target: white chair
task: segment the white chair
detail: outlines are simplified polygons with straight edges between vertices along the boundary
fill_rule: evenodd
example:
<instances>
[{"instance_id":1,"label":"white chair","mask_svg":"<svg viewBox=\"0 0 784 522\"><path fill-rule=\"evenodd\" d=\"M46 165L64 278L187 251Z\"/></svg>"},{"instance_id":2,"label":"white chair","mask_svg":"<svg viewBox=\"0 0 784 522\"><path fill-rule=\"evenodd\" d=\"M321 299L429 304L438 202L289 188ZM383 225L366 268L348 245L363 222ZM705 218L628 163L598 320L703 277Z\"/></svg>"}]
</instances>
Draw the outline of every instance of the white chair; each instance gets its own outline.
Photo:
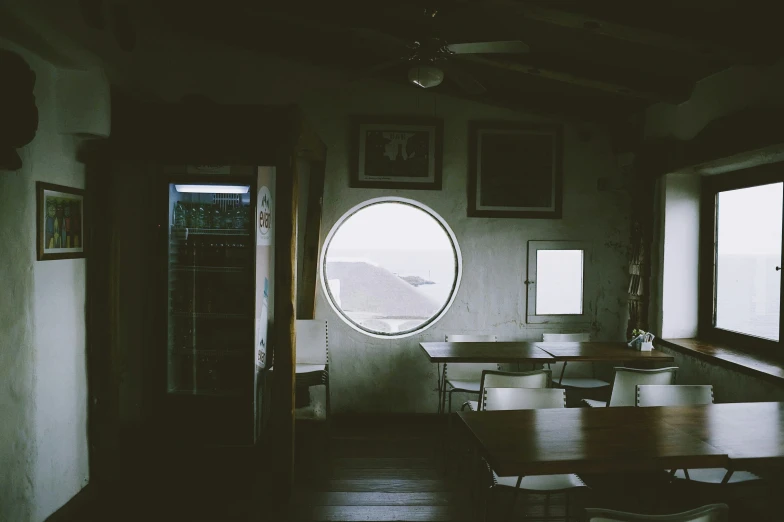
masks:
<instances>
[{"instance_id":1,"label":"white chair","mask_svg":"<svg viewBox=\"0 0 784 522\"><path fill-rule=\"evenodd\" d=\"M326 415L329 419L330 410L329 367L328 336L328 325L326 320L296 320L295 324L296 338L296 364L295 369L296 377L295 382L297 387L308 387L320 385L325 385L326 399ZM270 371L274 368L270 367Z\"/></svg>"},{"instance_id":2,"label":"white chair","mask_svg":"<svg viewBox=\"0 0 784 522\"><path fill-rule=\"evenodd\" d=\"M636 406L636 385L641 384L647 384L670 385L674 384L677 370L677 367L671 367L655 369L639 369L616 367L615 374L610 393L610 400L607 402L587 399L583 399L583 403L591 407L620 406Z\"/></svg>"},{"instance_id":3,"label":"white chair","mask_svg":"<svg viewBox=\"0 0 784 522\"><path fill-rule=\"evenodd\" d=\"M710 385L646 385L638 384L636 387L636 406L641 407L670 406L698 405L713 404L713 387Z\"/></svg>"},{"instance_id":4,"label":"white chair","mask_svg":"<svg viewBox=\"0 0 784 522\"><path fill-rule=\"evenodd\" d=\"M489 370L483 370L480 385L480 398L485 388L550 388L552 380L551 376L552 372L548 369L525 372L508 372ZM473 411L481 411L481 402L477 401L468 401L463 404L462 410L467 408Z\"/></svg>"},{"instance_id":5,"label":"white chair","mask_svg":"<svg viewBox=\"0 0 784 522\"><path fill-rule=\"evenodd\" d=\"M452 393L461 392L479 395L481 387L481 375L483 370L500 370L500 365L496 363L443 363L443 390L439 385L439 393L441 397L441 411L444 411L444 401L448 393L449 403L447 413L451 413ZM498 338L494 335L445 335L445 342L496 342Z\"/></svg>"},{"instance_id":6,"label":"white chair","mask_svg":"<svg viewBox=\"0 0 784 522\"><path fill-rule=\"evenodd\" d=\"M564 389L556 388L494 388L486 387L483 391L483 398L482 411L565 408L566 393ZM566 519L569 519L569 500L568 491L577 488L587 487L583 481L575 474L541 475L517 477L500 477L485 463L486 467L490 473L492 480L490 491L497 489L509 489L515 492L515 501L517 492L521 490L544 494L546 498L545 504L549 507L549 494L566 492ZM485 519L487 516L488 504L485 500Z\"/></svg>"},{"instance_id":7,"label":"white chair","mask_svg":"<svg viewBox=\"0 0 784 522\"><path fill-rule=\"evenodd\" d=\"M636 405L640 407L671 406L702 405L713 403L713 387L709 385L637 385L637 394ZM711 484L729 484L761 480L760 476L747 471L732 471L721 468L707 468L705 469L674 470L672 476L676 479Z\"/></svg>"},{"instance_id":8,"label":"white chair","mask_svg":"<svg viewBox=\"0 0 784 522\"><path fill-rule=\"evenodd\" d=\"M661 515L643 515L623 512L599 508L587 508L586 511L588 522L726 522L728 519L728 506L725 504L712 504L677 514Z\"/></svg>"},{"instance_id":9,"label":"white chair","mask_svg":"<svg viewBox=\"0 0 784 522\"><path fill-rule=\"evenodd\" d=\"M594 377L594 367L593 363L576 363L556 362L549 366L553 370L554 380L557 385L569 388L592 389L607 387L610 383ZM563 333L559 334L551 333L543 333L543 342L586 342L590 341L590 333ZM590 364L590 371L587 370Z\"/></svg>"}]
</instances>

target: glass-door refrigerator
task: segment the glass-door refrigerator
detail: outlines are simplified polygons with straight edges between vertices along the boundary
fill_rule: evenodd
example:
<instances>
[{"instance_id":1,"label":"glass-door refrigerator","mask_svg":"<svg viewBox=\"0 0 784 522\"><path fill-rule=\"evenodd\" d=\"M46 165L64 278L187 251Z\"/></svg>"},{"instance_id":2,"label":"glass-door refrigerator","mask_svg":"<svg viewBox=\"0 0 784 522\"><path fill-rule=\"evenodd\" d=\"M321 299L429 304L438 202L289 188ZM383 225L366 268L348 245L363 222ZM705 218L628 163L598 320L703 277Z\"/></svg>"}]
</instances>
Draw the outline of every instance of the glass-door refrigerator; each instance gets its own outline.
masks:
<instances>
[{"instance_id":1,"label":"glass-door refrigerator","mask_svg":"<svg viewBox=\"0 0 784 522\"><path fill-rule=\"evenodd\" d=\"M185 444L208 445L251 445L256 440L256 350L253 345L256 326L256 280L255 179L233 182L218 180L207 182L195 176L186 180L172 179L168 185L168 277L164 423L170 436Z\"/></svg>"}]
</instances>

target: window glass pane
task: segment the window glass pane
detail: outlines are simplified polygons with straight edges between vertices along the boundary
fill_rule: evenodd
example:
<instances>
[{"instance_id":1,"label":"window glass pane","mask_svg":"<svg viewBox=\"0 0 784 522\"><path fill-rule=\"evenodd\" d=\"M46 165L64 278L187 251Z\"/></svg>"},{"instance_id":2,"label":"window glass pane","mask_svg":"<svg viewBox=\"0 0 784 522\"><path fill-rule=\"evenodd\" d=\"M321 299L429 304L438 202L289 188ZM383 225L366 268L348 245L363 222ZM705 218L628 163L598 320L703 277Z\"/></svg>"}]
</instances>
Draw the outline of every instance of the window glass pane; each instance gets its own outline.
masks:
<instances>
[{"instance_id":1,"label":"window glass pane","mask_svg":"<svg viewBox=\"0 0 784 522\"><path fill-rule=\"evenodd\" d=\"M417 330L427 324L443 310L456 290L457 272L457 254L450 235L435 217L421 207L399 202L380 202L363 207L349 216L340 224L326 247L324 272L326 284L332 304L345 319L364 331L381 335L400 335Z\"/></svg>"},{"instance_id":2,"label":"window glass pane","mask_svg":"<svg viewBox=\"0 0 784 522\"><path fill-rule=\"evenodd\" d=\"M716 327L723 329L773 340L779 340L780 272L774 268L781 265L782 212L782 182L756 187L720 192L718 196L718 232L716 282Z\"/></svg>"},{"instance_id":3,"label":"window glass pane","mask_svg":"<svg viewBox=\"0 0 784 522\"><path fill-rule=\"evenodd\" d=\"M536 315L557 314L574 314L578 315L583 313L583 250L538 250L536 266Z\"/></svg>"}]
</instances>

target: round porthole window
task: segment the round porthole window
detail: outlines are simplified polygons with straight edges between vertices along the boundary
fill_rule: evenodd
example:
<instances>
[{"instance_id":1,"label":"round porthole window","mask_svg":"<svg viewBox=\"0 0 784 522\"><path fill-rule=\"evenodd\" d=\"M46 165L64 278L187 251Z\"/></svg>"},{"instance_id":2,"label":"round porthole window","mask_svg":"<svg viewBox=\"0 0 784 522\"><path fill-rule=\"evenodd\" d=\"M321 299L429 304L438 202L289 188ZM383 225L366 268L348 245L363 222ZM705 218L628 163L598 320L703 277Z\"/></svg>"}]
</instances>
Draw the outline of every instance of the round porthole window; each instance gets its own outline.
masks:
<instances>
[{"instance_id":1,"label":"round porthole window","mask_svg":"<svg viewBox=\"0 0 784 522\"><path fill-rule=\"evenodd\" d=\"M339 316L353 328L373 337L394 338L409 336L427 329L444 315L454 300L461 278L461 255L455 236L444 220L430 208L415 201L401 198L385 197L370 200L354 207L338 220L326 238L321 256L320 271L323 290L330 304Z\"/></svg>"}]
</instances>

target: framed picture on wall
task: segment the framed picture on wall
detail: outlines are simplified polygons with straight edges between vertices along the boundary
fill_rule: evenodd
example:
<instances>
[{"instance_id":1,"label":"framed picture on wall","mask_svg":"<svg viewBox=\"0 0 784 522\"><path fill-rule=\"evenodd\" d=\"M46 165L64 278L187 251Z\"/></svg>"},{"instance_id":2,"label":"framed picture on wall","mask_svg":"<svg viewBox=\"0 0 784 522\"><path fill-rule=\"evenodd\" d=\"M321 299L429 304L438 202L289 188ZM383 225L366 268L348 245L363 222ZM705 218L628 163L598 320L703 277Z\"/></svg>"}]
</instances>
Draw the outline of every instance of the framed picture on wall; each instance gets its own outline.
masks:
<instances>
[{"instance_id":1,"label":"framed picture on wall","mask_svg":"<svg viewBox=\"0 0 784 522\"><path fill-rule=\"evenodd\" d=\"M476 121L469 123L468 186L468 216L477 217L560 218L562 198L562 129L560 125L529 123Z\"/></svg>"},{"instance_id":2,"label":"framed picture on wall","mask_svg":"<svg viewBox=\"0 0 784 522\"><path fill-rule=\"evenodd\" d=\"M68 259L85 257L84 190L41 182L37 182L37 260L44 260Z\"/></svg>"},{"instance_id":3,"label":"framed picture on wall","mask_svg":"<svg viewBox=\"0 0 784 522\"><path fill-rule=\"evenodd\" d=\"M351 150L350 187L374 188L421 189L441 190L443 120L435 118L409 117L353 117L351 121Z\"/></svg>"}]
</instances>

